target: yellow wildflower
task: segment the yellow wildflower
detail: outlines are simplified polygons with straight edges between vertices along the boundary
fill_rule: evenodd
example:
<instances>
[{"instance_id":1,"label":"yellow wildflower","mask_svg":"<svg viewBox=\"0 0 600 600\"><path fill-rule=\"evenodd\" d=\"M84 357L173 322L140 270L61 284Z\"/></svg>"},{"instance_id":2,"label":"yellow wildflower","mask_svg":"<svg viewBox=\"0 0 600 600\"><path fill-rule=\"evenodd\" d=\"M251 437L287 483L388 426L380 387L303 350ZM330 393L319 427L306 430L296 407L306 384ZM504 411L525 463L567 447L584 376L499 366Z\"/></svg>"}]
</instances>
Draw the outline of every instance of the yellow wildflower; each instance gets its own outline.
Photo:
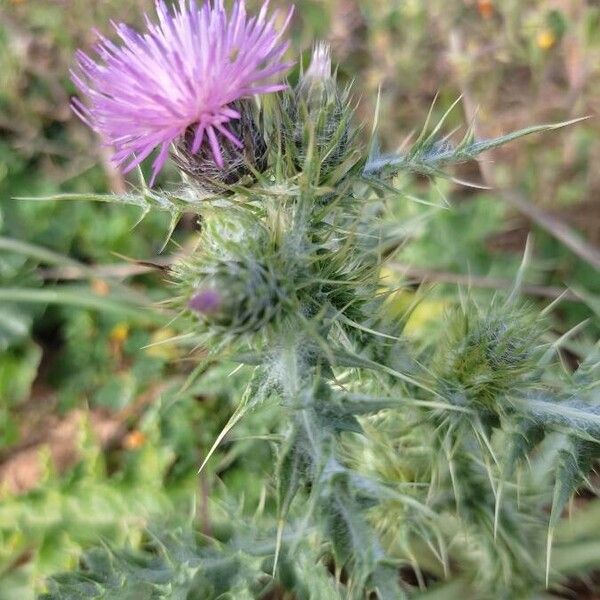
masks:
<instances>
[{"instance_id":1,"label":"yellow wildflower","mask_svg":"<svg viewBox=\"0 0 600 600\"><path fill-rule=\"evenodd\" d=\"M556 37L552 30L548 29L544 29L538 33L536 40L538 47L543 50L546 51L553 47L556 41Z\"/></svg>"},{"instance_id":2,"label":"yellow wildflower","mask_svg":"<svg viewBox=\"0 0 600 600\"><path fill-rule=\"evenodd\" d=\"M129 334L129 325L125 323L119 323L111 330L110 335L110 340L116 343L121 344L126 341Z\"/></svg>"}]
</instances>

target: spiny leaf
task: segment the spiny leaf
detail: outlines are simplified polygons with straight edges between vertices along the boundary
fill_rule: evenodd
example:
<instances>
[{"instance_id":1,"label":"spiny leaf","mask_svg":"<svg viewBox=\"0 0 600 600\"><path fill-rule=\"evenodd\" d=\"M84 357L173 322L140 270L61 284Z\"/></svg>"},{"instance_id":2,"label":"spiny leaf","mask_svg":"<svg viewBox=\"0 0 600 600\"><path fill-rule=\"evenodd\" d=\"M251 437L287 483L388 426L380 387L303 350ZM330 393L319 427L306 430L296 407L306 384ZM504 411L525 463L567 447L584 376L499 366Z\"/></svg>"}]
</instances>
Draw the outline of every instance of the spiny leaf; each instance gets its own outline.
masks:
<instances>
[{"instance_id":1,"label":"spiny leaf","mask_svg":"<svg viewBox=\"0 0 600 600\"><path fill-rule=\"evenodd\" d=\"M371 576L373 585L380 600L405 600L408 596L401 588L398 582L398 572L395 566L379 563Z\"/></svg>"},{"instance_id":2,"label":"spiny leaf","mask_svg":"<svg viewBox=\"0 0 600 600\"><path fill-rule=\"evenodd\" d=\"M528 418L519 418L515 424L511 426L507 423L506 428L510 427L508 434L508 450L504 464L504 477L510 477L513 473L515 468L519 462L526 458L531 451L544 437L545 433L543 425L534 419Z\"/></svg>"},{"instance_id":3,"label":"spiny leaf","mask_svg":"<svg viewBox=\"0 0 600 600\"><path fill-rule=\"evenodd\" d=\"M458 145L454 145L447 141L435 139L431 136L420 138L406 154L388 154L372 157L366 165L364 171L364 175L372 175L388 169L394 172L401 170L405 170L423 175L436 176L444 175L443 170L447 165L473 160L481 153L498 147L528 135L555 130L564 127L577 123L588 118L584 117L563 122L527 127L496 138L473 140L469 131Z\"/></svg>"},{"instance_id":4,"label":"spiny leaf","mask_svg":"<svg viewBox=\"0 0 600 600\"><path fill-rule=\"evenodd\" d=\"M576 492L578 487L583 483L590 469L592 460L600 455L600 446L594 443L582 440L574 436L566 436L563 448L559 450L555 472L555 481L548 529L546 563L546 583L548 585L551 560L551 554L554 532L564 509L572 495Z\"/></svg>"},{"instance_id":5,"label":"spiny leaf","mask_svg":"<svg viewBox=\"0 0 600 600\"><path fill-rule=\"evenodd\" d=\"M574 436L567 436L563 448L559 451L555 471L555 481L550 521L550 527L554 528L570 498L584 480L590 468L592 460L599 454L600 447L593 443L584 441Z\"/></svg>"},{"instance_id":6,"label":"spiny leaf","mask_svg":"<svg viewBox=\"0 0 600 600\"><path fill-rule=\"evenodd\" d=\"M53 202L75 201L98 202L136 206L142 209L145 213L151 210L155 210L175 214L181 214L185 212L199 213L206 198L197 197L188 191L178 193L162 190L158 192L149 189L145 189L140 193L109 194L87 193L64 193L47 196L27 197L19 197L14 199L20 201Z\"/></svg>"},{"instance_id":7,"label":"spiny leaf","mask_svg":"<svg viewBox=\"0 0 600 600\"><path fill-rule=\"evenodd\" d=\"M306 474L309 463L309 459L305 454L303 446L298 438L299 434L298 430L294 428L288 437L286 444L280 451L279 462L277 472L277 494L279 517L281 519L285 518L292 502Z\"/></svg>"},{"instance_id":8,"label":"spiny leaf","mask_svg":"<svg viewBox=\"0 0 600 600\"><path fill-rule=\"evenodd\" d=\"M373 534L367 526L356 503L343 484L337 483L334 488L331 495L323 505L324 516L329 537L337 564L342 567L350 561L357 570L369 572L373 569L375 558L373 550Z\"/></svg>"},{"instance_id":9,"label":"spiny leaf","mask_svg":"<svg viewBox=\"0 0 600 600\"><path fill-rule=\"evenodd\" d=\"M513 401L518 409L550 427L565 429L572 434L588 440L595 439L600 445L600 404L592 404L582 399L561 400L555 399L548 395L542 396L527 397Z\"/></svg>"},{"instance_id":10,"label":"spiny leaf","mask_svg":"<svg viewBox=\"0 0 600 600\"><path fill-rule=\"evenodd\" d=\"M159 600L195 598L217 599L228 593L237 593L236 598L252 598L247 587L259 573L257 560L224 546L219 552L209 548L199 547L188 533L176 532L166 539L155 539L148 550L141 552L130 550L112 550L108 548L93 549L84 556L82 571L55 576L49 581L49 592L41 596L41 600L105 599L118 600L131 600L135 598L155 598Z\"/></svg>"}]
</instances>

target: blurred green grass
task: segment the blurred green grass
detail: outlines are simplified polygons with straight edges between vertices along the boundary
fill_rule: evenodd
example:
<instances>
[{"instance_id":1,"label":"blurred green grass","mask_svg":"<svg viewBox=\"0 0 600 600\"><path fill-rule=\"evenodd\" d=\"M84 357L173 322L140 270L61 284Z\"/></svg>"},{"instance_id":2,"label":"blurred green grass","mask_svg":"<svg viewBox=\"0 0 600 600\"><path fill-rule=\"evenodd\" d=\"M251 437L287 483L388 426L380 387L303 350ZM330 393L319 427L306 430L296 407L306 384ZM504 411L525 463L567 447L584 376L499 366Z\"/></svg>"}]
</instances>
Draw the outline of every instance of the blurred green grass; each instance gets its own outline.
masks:
<instances>
[{"instance_id":1,"label":"blurred green grass","mask_svg":"<svg viewBox=\"0 0 600 600\"><path fill-rule=\"evenodd\" d=\"M153 512L183 510L198 487L195 470L226 419L239 389L236 377L222 379L220 371L200 389L190 388L173 403L171 398L193 366L187 350L167 341L177 332L165 324L131 318L130 311L106 311L36 300L39 290L65 289L67 263L55 264L38 254L0 249L0 290L23 289L31 301L0 299L0 600L33 597L49 573L71 566L80 549L98 537L111 542L135 537ZM372 126L378 95L381 146L393 150L420 128L435 97L434 117L439 117L464 90L477 109L479 134L493 136L535 123L591 115L592 120L559 132L527 139L487 157L500 188L516 188L531 202L596 246L600 245L600 126L597 118L600 93L600 8L582 0L495 1L489 0L405 0L297 0L293 30L293 53L307 55L315 39L329 39L342 78L355 83L359 119ZM97 139L70 113L69 98L75 92L68 75L75 49L93 44L93 27L109 33L111 19L137 24L152 2L145 0L2 0L0 7L0 237L27 242L89 266L123 264L125 257L152 261L160 251L169 227L168 215L150 216L136 226L139 210L84 202L48 203L14 200L21 196L44 196L60 192L116 192L136 183L134 176L123 179L111 166ZM447 180L438 181L432 192L419 179L401 182L408 192L444 209L412 203L397 207L398 225L418 222L397 259L420 273L410 278L443 282L428 292L432 320L439 319L438 307L458 301L452 277L472 276L473 285L510 282L518 270L528 234L534 235L533 258L526 274L527 284L577 289L584 301L561 301L551 313L557 335L590 318L573 343L573 352L598 338L599 271L502 201L497 192L470 188ZM259 498L258 473L269 472L271 456L263 442L226 445L205 481L216 490L223 479L230 490ZM152 304L168 295L161 272L133 275L125 281L86 272L73 291L125 307L124 292ZM195 222L183 218L166 253L194 242ZM238 436L269 434L270 421L245 423ZM467 164L455 173L463 181L482 182L477 165ZM451 115L449 128L466 123L459 108ZM175 170L166 170L161 183L177 180ZM417 284L400 301L410 303L417 292ZM68 428L75 414L83 421ZM549 298L535 298L542 307Z\"/></svg>"}]
</instances>

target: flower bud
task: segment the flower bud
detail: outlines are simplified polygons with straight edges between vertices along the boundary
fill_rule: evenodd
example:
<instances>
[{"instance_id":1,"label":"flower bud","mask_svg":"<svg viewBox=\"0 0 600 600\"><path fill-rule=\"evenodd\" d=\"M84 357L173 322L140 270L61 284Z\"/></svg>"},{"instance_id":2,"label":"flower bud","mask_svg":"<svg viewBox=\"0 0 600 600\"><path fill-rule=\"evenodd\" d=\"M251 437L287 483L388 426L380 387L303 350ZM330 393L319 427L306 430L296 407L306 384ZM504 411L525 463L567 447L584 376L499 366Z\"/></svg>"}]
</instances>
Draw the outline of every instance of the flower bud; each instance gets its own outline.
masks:
<instances>
[{"instance_id":1,"label":"flower bud","mask_svg":"<svg viewBox=\"0 0 600 600\"><path fill-rule=\"evenodd\" d=\"M335 100L336 82L331 73L331 56L330 47L324 43L318 43L313 50L311 61L308 70L303 75L299 83L298 89L300 93L307 101L308 105L314 105L318 109L323 103Z\"/></svg>"},{"instance_id":2,"label":"flower bud","mask_svg":"<svg viewBox=\"0 0 600 600\"><path fill-rule=\"evenodd\" d=\"M278 291L280 283L266 266L249 257L245 260L221 260L209 266L207 276L200 282L201 287L191 298L188 303L188 308L201 316L208 326L216 331L225 332L235 335L259 331L274 319L280 310L280 295Z\"/></svg>"},{"instance_id":3,"label":"flower bud","mask_svg":"<svg viewBox=\"0 0 600 600\"><path fill-rule=\"evenodd\" d=\"M512 305L494 305L485 313L474 306L457 312L449 318L445 335L437 349L435 363L438 376L445 386L445 391L449 396L494 412L501 412L503 399L514 390L522 391L532 383L529 379L534 371L535 358L540 346L540 322L535 319L528 310Z\"/></svg>"},{"instance_id":4,"label":"flower bud","mask_svg":"<svg viewBox=\"0 0 600 600\"><path fill-rule=\"evenodd\" d=\"M332 72L330 50L328 45L322 43L315 46L309 67L302 76L295 90L284 97L284 109L287 116L284 137L289 147L294 148L296 168L302 169L308 155L313 156L320 162L320 174L323 179L346 159L349 153L355 132L351 124L353 112L350 102L349 89L341 90Z\"/></svg>"},{"instance_id":5,"label":"flower bud","mask_svg":"<svg viewBox=\"0 0 600 600\"><path fill-rule=\"evenodd\" d=\"M171 272L174 281L180 289L180 294L172 300L174 305L192 313L199 322L199 330L210 336L230 338L260 331L276 323L285 311L288 299L294 296L296 283L292 276L293 267L284 257L279 244L261 222L253 217L245 219L239 214L234 216L221 214L208 221L202 231L200 244L194 253L173 265Z\"/></svg>"}]
</instances>

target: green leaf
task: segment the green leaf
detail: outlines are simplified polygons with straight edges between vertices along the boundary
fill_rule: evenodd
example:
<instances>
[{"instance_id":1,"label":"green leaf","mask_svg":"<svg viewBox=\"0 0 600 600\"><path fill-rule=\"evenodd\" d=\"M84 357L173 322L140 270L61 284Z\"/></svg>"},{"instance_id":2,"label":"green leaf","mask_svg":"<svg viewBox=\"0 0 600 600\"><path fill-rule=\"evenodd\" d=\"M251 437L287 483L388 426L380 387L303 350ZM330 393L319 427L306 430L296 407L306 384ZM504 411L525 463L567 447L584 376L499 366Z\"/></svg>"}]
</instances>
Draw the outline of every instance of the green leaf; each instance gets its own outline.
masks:
<instances>
[{"instance_id":1,"label":"green leaf","mask_svg":"<svg viewBox=\"0 0 600 600\"><path fill-rule=\"evenodd\" d=\"M201 206L201 199L191 196L187 191L179 194L166 191L155 192L150 189L146 189L140 193L113 194L79 193L66 193L34 197L19 197L14 199L20 201L49 202L65 202L74 201L97 202L129 205L141 208L144 214L151 210L156 210L173 214L188 212L197 213Z\"/></svg>"},{"instance_id":2,"label":"green leaf","mask_svg":"<svg viewBox=\"0 0 600 600\"><path fill-rule=\"evenodd\" d=\"M21 348L16 348L10 351L0 352L0 403L14 404L26 398L29 394L33 382L37 375L39 366L42 356L42 349L31 341Z\"/></svg>"},{"instance_id":3,"label":"green leaf","mask_svg":"<svg viewBox=\"0 0 600 600\"><path fill-rule=\"evenodd\" d=\"M325 519L328 536L331 541L332 548L337 564L341 566L351 563L358 573L364 572L369 573L373 570L375 562L375 554L373 550L373 541L374 537L372 532L364 520L359 507L342 483L336 483L332 493L323 504L323 514Z\"/></svg>"},{"instance_id":4,"label":"green leaf","mask_svg":"<svg viewBox=\"0 0 600 600\"><path fill-rule=\"evenodd\" d=\"M420 138L406 154L390 154L371 157L367 163L364 170L365 175L372 175L387 170L394 172L402 170L424 175L437 176L444 174L443 169L449 165L474 160L479 154L532 134L556 130L583 121L589 117L584 117L563 122L540 125L524 128L496 138L488 139L474 140L470 130L456 147L445 139L439 140L432 133L427 137ZM436 127L434 133L439 130L444 117Z\"/></svg>"},{"instance_id":5,"label":"green leaf","mask_svg":"<svg viewBox=\"0 0 600 600\"><path fill-rule=\"evenodd\" d=\"M301 485L309 465L309 460L305 453L304 446L300 443L298 430L294 429L290 434L286 443L280 452L276 479L277 483L277 494L279 518L281 520L285 519L293 500Z\"/></svg>"},{"instance_id":6,"label":"green leaf","mask_svg":"<svg viewBox=\"0 0 600 600\"><path fill-rule=\"evenodd\" d=\"M126 317L138 322L145 322L164 323L165 317L149 306L134 305L130 300L101 296L91 293L88 289L78 286L64 286L40 289L24 288L0 288L0 301L30 304L55 304L85 308L111 313Z\"/></svg>"}]
</instances>

